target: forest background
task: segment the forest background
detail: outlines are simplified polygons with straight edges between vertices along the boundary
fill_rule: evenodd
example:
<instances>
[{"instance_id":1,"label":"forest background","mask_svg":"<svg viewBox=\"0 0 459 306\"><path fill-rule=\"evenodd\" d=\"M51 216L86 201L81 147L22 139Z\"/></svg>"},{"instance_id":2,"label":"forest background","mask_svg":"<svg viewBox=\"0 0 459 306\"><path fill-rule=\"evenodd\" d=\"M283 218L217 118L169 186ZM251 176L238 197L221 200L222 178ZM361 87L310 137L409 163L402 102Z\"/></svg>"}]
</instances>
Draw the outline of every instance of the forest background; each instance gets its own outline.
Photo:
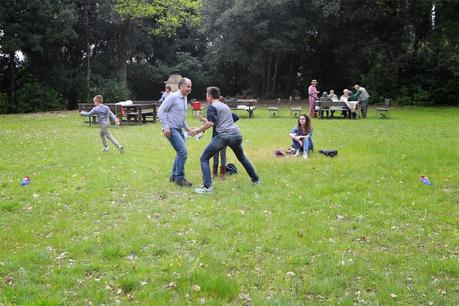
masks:
<instances>
[{"instance_id":1,"label":"forest background","mask_svg":"<svg viewBox=\"0 0 459 306\"><path fill-rule=\"evenodd\" d=\"M357 83L368 88L374 104L387 97L401 105L459 105L459 0L376 0L372 1L352 0L162 0L154 1L128 0L2 0L0 6L0 113L32 112L75 108L78 102L88 102L94 94L104 94L106 102L116 102L128 99L157 100L167 78L172 71L177 71L193 80L193 92L190 98L203 98L205 86L218 85L226 96L246 96L265 98L305 97L311 78L319 79L319 91L334 89L336 93Z\"/></svg>"}]
</instances>

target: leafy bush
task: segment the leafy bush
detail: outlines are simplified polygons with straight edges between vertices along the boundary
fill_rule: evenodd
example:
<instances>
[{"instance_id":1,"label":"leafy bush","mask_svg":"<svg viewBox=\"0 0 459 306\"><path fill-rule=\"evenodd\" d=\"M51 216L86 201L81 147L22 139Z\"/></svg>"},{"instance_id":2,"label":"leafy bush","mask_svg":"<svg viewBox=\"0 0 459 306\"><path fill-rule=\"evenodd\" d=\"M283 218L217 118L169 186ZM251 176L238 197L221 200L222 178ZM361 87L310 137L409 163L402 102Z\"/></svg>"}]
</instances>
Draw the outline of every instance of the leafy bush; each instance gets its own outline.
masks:
<instances>
[{"instance_id":1,"label":"leafy bush","mask_svg":"<svg viewBox=\"0 0 459 306\"><path fill-rule=\"evenodd\" d=\"M65 108L66 103L64 99L57 91L50 87L33 80L29 81L24 86L17 91L17 105L13 111L18 112L33 112L54 110L63 109Z\"/></svg>"},{"instance_id":2,"label":"leafy bush","mask_svg":"<svg viewBox=\"0 0 459 306\"><path fill-rule=\"evenodd\" d=\"M429 92L424 90L418 85L414 85L410 87L404 86L400 89L400 96L394 101L398 104L403 105L425 105L429 104L431 96Z\"/></svg>"},{"instance_id":3,"label":"leafy bush","mask_svg":"<svg viewBox=\"0 0 459 306\"><path fill-rule=\"evenodd\" d=\"M132 97L141 100L158 100L161 96L161 91L164 90L164 81L166 81L172 69L165 65L160 63L154 66L149 63L134 63L128 66L129 71L128 76L129 87L132 93Z\"/></svg>"},{"instance_id":4,"label":"leafy bush","mask_svg":"<svg viewBox=\"0 0 459 306\"><path fill-rule=\"evenodd\" d=\"M210 80L209 73L206 69L203 63L199 58L195 57L189 53L185 52L177 52L177 63L174 69L180 71L181 75L188 78L192 79L193 87L192 96L196 98L201 98L205 96L205 90L207 86L212 86L218 85L212 80Z\"/></svg>"},{"instance_id":5,"label":"leafy bush","mask_svg":"<svg viewBox=\"0 0 459 306\"><path fill-rule=\"evenodd\" d=\"M91 96L99 95L103 95L105 103L115 103L120 101L124 101L130 98L130 90L118 81L114 79L109 79L107 80L102 80L99 85L91 89Z\"/></svg>"}]
</instances>

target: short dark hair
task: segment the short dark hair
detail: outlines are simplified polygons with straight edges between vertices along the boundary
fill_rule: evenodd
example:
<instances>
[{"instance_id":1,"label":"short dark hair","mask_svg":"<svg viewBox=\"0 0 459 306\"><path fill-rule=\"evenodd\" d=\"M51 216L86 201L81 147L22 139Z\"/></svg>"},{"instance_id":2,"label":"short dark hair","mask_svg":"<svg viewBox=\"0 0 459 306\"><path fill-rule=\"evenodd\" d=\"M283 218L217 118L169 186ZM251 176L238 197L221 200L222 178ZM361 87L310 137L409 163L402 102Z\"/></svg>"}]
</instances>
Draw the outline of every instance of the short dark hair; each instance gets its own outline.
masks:
<instances>
[{"instance_id":1,"label":"short dark hair","mask_svg":"<svg viewBox=\"0 0 459 306\"><path fill-rule=\"evenodd\" d=\"M208 87L207 90L207 94L213 98L214 99L219 99L220 95L220 89L217 87Z\"/></svg>"},{"instance_id":2,"label":"short dark hair","mask_svg":"<svg viewBox=\"0 0 459 306\"><path fill-rule=\"evenodd\" d=\"M188 81L192 81L187 78L183 78L179 80L178 85L179 88L183 85Z\"/></svg>"}]
</instances>

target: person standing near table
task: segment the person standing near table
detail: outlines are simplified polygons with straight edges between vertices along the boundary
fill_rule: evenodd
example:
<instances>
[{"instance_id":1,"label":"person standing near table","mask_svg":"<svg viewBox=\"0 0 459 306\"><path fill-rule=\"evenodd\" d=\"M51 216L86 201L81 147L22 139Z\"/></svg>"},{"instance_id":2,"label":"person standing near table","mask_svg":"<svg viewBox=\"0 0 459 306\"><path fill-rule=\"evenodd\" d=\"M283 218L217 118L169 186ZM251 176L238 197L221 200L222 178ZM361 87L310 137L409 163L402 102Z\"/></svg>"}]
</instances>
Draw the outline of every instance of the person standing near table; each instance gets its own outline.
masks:
<instances>
[{"instance_id":1,"label":"person standing near table","mask_svg":"<svg viewBox=\"0 0 459 306\"><path fill-rule=\"evenodd\" d=\"M318 100L318 95L319 93L316 87L318 82L316 82L318 81L314 79L311 81L311 85L308 87L309 105L309 109L311 118L316 117L315 108L315 101Z\"/></svg>"},{"instance_id":2,"label":"person standing near table","mask_svg":"<svg viewBox=\"0 0 459 306\"><path fill-rule=\"evenodd\" d=\"M167 96L159 108L158 113L160 121L163 127L163 134L169 141L176 152L176 155L173 166L169 181L183 187L189 187L193 184L185 179L185 165L187 158L187 149L183 129L188 132L190 129L187 124L186 120L187 100L187 96L191 93L192 83L190 79L186 78L182 78L178 83L179 90Z\"/></svg>"},{"instance_id":3,"label":"person standing near table","mask_svg":"<svg viewBox=\"0 0 459 306\"><path fill-rule=\"evenodd\" d=\"M362 117L366 118L368 107L368 100L370 96L365 88L360 86L361 85L356 84L353 88L357 91L349 98L350 101L354 100L358 100L361 111Z\"/></svg>"}]
</instances>

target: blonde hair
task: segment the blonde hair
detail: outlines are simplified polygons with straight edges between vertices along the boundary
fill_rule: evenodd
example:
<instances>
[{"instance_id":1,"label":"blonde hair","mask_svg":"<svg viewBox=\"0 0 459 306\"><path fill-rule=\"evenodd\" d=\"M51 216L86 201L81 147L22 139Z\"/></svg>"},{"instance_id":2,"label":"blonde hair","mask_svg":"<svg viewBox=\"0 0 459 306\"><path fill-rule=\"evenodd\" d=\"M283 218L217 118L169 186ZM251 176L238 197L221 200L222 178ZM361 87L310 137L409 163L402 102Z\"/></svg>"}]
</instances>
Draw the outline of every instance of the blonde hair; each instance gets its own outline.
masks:
<instances>
[{"instance_id":1,"label":"blonde hair","mask_svg":"<svg viewBox=\"0 0 459 306\"><path fill-rule=\"evenodd\" d=\"M93 99L95 102L99 103L103 103L103 96L101 95L96 95Z\"/></svg>"}]
</instances>

